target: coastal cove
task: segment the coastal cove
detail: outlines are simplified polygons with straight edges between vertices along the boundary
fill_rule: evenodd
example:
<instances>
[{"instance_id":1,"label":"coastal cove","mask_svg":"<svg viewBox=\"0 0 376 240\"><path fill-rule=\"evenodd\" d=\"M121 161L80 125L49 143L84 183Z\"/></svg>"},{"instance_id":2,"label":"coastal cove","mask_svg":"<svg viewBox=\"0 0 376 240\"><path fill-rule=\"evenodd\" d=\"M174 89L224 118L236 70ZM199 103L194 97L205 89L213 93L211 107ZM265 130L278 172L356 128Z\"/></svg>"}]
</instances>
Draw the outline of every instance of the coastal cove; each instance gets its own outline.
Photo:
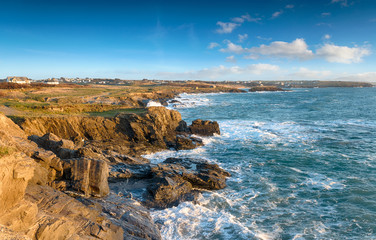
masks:
<instances>
[{"instance_id":1,"label":"coastal cove","mask_svg":"<svg viewBox=\"0 0 376 240\"><path fill-rule=\"evenodd\" d=\"M373 172L376 166L374 141L376 129L375 88L293 88L288 91L249 91L224 87L196 89L197 84L188 92L138 94L132 93L128 97L91 96L76 99L80 112L85 104L95 111L101 106L95 101L112 101L102 109L131 109L112 116L91 116L77 113L73 115L39 112L41 108L35 108L32 116L21 115L8 117L1 115L0 143L2 147L1 162L1 184L2 194L0 212L7 213L0 217L1 238L8 239L47 239L51 235L78 239L92 236L97 239L328 239L372 239L376 230L373 220L376 216L374 197L376 193L376 180ZM60 96L47 100L67 102L69 97ZM71 103L63 107L72 110L77 106ZM34 110L30 108L19 108L17 112ZM114 88L117 94L123 88Z\"/></svg>"},{"instance_id":2,"label":"coastal cove","mask_svg":"<svg viewBox=\"0 0 376 240\"><path fill-rule=\"evenodd\" d=\"M289 92L266 92L233 94L229 93L215 94L182 94L169 106L180 111L183 119L189 122L199 116L204 118L217 120L221 129L221 136L214 136L206 139L207 144L197 149L179 152L167 151L146 156L153 162L158 162L167 157L184 157L201 158L218 164L233 175L227 180L228 187L220 191L202 193L199 204L184 202L177 207L151 212L155 222L164 223L161 232L165 239L373 239L376 231L374 220L376 216L375 202L376 188L376 180L374 173L376 166L375 157L376 149L374 143L376 128L376 88L326 88L324 89L293 89Z\"/></svg>"}]
</instances>

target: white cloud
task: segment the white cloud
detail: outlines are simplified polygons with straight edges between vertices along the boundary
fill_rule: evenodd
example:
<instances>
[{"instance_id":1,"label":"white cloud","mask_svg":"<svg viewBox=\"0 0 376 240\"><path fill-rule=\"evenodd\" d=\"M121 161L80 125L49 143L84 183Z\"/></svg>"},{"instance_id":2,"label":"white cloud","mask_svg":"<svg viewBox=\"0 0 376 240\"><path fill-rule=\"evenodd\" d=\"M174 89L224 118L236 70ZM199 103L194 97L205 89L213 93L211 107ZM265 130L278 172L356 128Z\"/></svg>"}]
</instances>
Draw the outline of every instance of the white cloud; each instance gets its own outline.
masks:
<instances>
[{"instance_id":1,"label":"white cloud","mask_svg":"<svg viewBox=\"0 0 376 240\"><path fill-rule=\"evenodd\" d=\"M220 27L215 31L218 33L222 34L226 33L230 33L236 28L242 25L245 21L252 22L258 22L262 19L261 18L257 18L251 17L248 13L239 17L235 17L231 19L231 22L226 22L218 21L217 24Z\"/></svg>"},{"instance_id":2,"label":"white cloud","mask_svg":"<svg viewBox=\"0 0 376 240\"><path fill-rule=\"evenodd\" d=\"M247 51L251 53L251 57L253 55L260 55L276 57L289 58L297 58L303 60L309 59L313 57L314 55L311 50L308 49L308 45L306 43L304 39L300 39L298 38L290 43L281 41L277 41L273 42L269 45L265 45L263 44L259 47L253 47Z\"/></svg>"},{"instance_id":3,"label":"white cloud","mask_svg":"<svg viewBox=\"0 0 376 240\"><path fill-rule=\"evenodd\" d=\"M346 0L332 0L331 3L340 3L341 5L342 6L347 7L348 5L348 1Z\"/></svg>"},{"instance_id":4,"label":"white cloud","mask_svg":"<svg viewBox=\"0 0 376 240\"><path fill-rule=\"evenodd\" d=\"M272 19L274 19L278 17L282 14L283 14L284 11L282 10L278 11L277 11L272 14Z\"/></svg>"},{"instance_id":5,"label":"white cloud","mask_svg":"<svg viewBox=\"0 0 376 240\"><path fill-rule=\"evenodd\" d=\"M262 57L281 58L308 60L314 58L322 58L329 62L342 63L357 63L362 61L364 57L370 55L371 53L368 46L358 47L338 46L331 43L327 43L317 49L315 53L309 49L307 44L304 39L298 38L291 42L275 41L270 43L269 45L263 44L258 47L245 48L238 44L233 43L229 40L225 40L226 46L227 47L219 49L219 52L243 55L243 58L256 60ZM323 36L323 40L328 40L332 37L328 34Z\"/></svg>"},{"instance_id":6,"label":"white cloud","mask_svg":"<svg viewBox=\"0 0 376 240\"><path fill-rule=\"evenodd\" d=\"M248 34L239 34L238 36L238 40L239 42L243 42L244 40L248 38Z\"/></svg>"},{"instance_id":7,"label":"white cloud","mask_svg":"<svg viewBox=\"0 0 376 240\"><path fill-rule=\"evenodd\" d=\"M368 48L364 47L355 47L339 46L332 44L326 44L320 48L316 51L316 55L325 59L329 62L345 63L349 64L350 63L356 63L361 62L363 57L371 54L370 50Z\"/></svg>"},{"instance_id":8,"label":"white cloud","mask_svg":"<svg viewBox=\"0 0 376 240\"><path fill-rule=\"evenodd\" d=\"M275 65L268 64L264 64L258 63L260 64L254 64L243 67L236 66L230 67L226 67L222 65L218 66L219 67L205 68L200 70L183 72L178 73L174 72L162 72L157 74L159 78L168 79L195 79L199 80L199 79L203 80L207 79L214 80L222 80L227 78L236 77L236 79L241 79L245 80L250 78L252 74L253 75L259 75L270 72L274 72L279 70L279 66Z\"/></svg>"},{"instance_id":9,"label":"white cloud","mask_svg":"<svg viewBox=\"0 0 376 240\"><path fill-rule=\"evenodd\" d=\"M287 76L289 79L293 79L312 80L321 80L324 78L326 78L332 74L332 72L330 71L323 71L311 70L307 68L302 67L296 72L292 73Z\"/></svg>"},{"instance_id":10,"label":"white cloud","mask_svg":"<svg viewBox=\"0 0 376 240\"><path fill-rule=\"evenodd\" d=\"M243 15L240 17L236 17L231 19L233 22L242 23L245 21L252 22L258 22L262 19L261 18L257 18L253 17L247 13L248 14Z\"/></svg>"},{"instance_id":11,"label":"white cloud","mask_svg":"<svg viewBox=\"0 0 376 240\"><path fill-rule=\"evenodd\" d=\"M242 54L246 52L247 52L248 49L244 48L240 45L235 44L228 40L224 41L227 43L227 48L223 48L218 51L220 51L226 53L231 53Z\"/></svg>"},{"instance_id":12,"label":"white cloud","mask_svg":"<svg viewBox=\"0 0 376 240\"><path fill-rule=\"evenodd\" d=\"M212 49L220 46L221 45L215 42L211 42L208 47L208 49Z\"/></svg>"},{"instance_id":13,"label":"white cloud","mask_svg":"<svg viewBox=\"0 0 376 240\"><path fill-rule=\"evenodd\" d=\"M331 16L331 13L329 12L325 12L321 13L321 15L322 17L326 17Z\"/></svg>"},{"instance_id":14,"label":"white cloud","mask_svg":"<svg viewBox=\"0 0 376 240\"><path fill-rule=\"evenodd\" d=\"M232 56L226 57L226 62L234 63L238 62L237 61L233 55Z\"/></svg>"},{"instance_id":15,"label":"white cloud","mask_svg":"<svg viewBox=\"0 0 376 240\"><path fill-rule=\"evenodd\" d=\"M218 33L222 34L226 33L230 33L236 28L240 26L241 24L230 22L223 22L219 21L218 20L217 25L219 25L219 28L215 31Z\"/></svg>"},{"instance_id":16,"label":"white cloud","mask_svg":"<svg viewBox=\"0 0 376 240\"><path fill-rule=\"evenodd\" d=\"M294 5L290 4L289 4L285 6L286 9L290 9L294 8Z\"/></svg>"},{"instance_id":17,"label":"white cloud","mask_svg":"<svg viewBox=\"0 0 376 240\"><path fill-rule=\"evenodd\" d=\"M266 37L256 36L257 39L268 41L271 41L273 39L271 37L267 38Z\"/></svg>"}]
</instances>

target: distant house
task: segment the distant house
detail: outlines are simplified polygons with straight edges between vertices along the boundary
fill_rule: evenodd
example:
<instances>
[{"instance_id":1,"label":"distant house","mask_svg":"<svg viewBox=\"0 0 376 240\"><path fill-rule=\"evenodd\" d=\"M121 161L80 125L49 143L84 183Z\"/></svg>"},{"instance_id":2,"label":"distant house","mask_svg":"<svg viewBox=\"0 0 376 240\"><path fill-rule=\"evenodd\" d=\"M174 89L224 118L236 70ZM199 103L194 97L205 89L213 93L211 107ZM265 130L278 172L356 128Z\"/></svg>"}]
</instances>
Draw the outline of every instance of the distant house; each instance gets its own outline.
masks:
<instances>
[{"instance_id":1,"label":"distant house","mask_svg":"<svg viewBox=\"0 0 376 240\"><path fill-rule=\"evenodd\" d=\"M26 77L18 77L12 76L14 77L7 77L6 82L21 84L30 84L30 80Z\"/></svg>"},{"instance_id":2,"label":"distant house","mask_svg":"<svg viewBox=\"0 0 376 240\"><path fill-rule=\"evenodd\" d=\"M50 79L48 79L43 83L47 84L54 85L60 84L59 83L58 79L54 78Z\"/></svg>"}]
</instances>

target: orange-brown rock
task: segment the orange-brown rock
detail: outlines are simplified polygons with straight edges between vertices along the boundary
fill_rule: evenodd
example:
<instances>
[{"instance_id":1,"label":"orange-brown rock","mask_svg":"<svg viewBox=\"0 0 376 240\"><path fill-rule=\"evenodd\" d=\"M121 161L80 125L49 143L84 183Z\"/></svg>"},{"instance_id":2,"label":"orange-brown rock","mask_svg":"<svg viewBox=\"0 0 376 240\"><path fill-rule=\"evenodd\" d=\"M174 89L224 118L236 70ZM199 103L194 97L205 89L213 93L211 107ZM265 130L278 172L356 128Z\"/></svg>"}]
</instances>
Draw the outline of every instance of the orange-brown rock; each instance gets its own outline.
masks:
<instances>
[{"instance_id":1,"label":"orange-brown rock","mask_svg":"<svg viewBox=\"0 0 376 240\"><path fill-rule=\"evenodd\" d=\"M190 132L193 134L204 136L212 136L215 134L221 135L220 134L220 129L218 123L215 121L206 121L199 119L196 120L195 119L189 127Z\"/></svg>"}]
</instances>

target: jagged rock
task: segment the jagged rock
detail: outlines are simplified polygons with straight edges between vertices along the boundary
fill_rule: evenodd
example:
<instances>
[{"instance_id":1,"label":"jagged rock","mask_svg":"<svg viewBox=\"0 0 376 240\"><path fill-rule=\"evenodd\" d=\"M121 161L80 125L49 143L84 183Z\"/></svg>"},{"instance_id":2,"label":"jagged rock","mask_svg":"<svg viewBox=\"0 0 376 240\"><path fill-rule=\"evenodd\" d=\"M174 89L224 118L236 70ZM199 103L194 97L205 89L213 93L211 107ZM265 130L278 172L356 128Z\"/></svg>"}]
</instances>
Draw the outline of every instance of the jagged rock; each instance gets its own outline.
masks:
<instances>
[{"instance_id":1,"label":"jagged rock","mask_svg":"<svg viewBox=\"0 0 376 240\"><path fill-rule=\"evenodd\" d=\"M149 211L137 201L133 199L121 197L112 193L104 198L96 199L82 199L86 205L96 204L100 204L101 210L110 221L120 226L124 229L124 239L135 240L147 239L150 240L160 240L161 238L160 232L157 226L154 222L150 216Z\"/></svg>"},{"instance_id":2,"label":"jagged rock","mask_svg":"<svg viewBox=\"0 0 376 240\"><path fill-rule=\"evenodd\" d=\"M192 201L196 199L197 195L192 192L192 185L188 182L177 176L173 176L169 177L167 176L153 179L153 183L147 187L148 194L148 198L145 202L145 206L156 208L164 208L168 207L177 206L180 202L189 200Z\"/></svg>"},{"instance_id":3,"label":"jagged rock","mask_svg":"<svg viewBox=\"0 0 376 240\"><path fill-rule=\"evenodd\" d=\"M109 171L107 163L101 160L97 160L85 158L81 158L79 159L75 159L69 160L69 165L70 165L67 169L67 179L69 179L72 185L72 188L78 191L82 192L87 196L103 197L109 193L108 180Z\"/></svg>"},{"instance_id":4,"label":"jagged rock","mask_svg":"<svg viewBox=\"0 0 376 240\"><path fill-rule=\"evenodd\" d=\"M77 150L76 155L79 158L87 158L99 160L104 160L105 162L106 158L103 155L101 150L95 147L91 146L85 146L87 147L82 147Z\"/></svg>"},{"instance_id":5,"label":"jagged rock","mask_svg":"<svg viewBox=\"0 0 376 240\"><path fill-rule=\"evenodd\" d=\"M28 139L37 143L39 147L41 147L47 150L51 150L53 152L58 156L63 159L67 159L75 157L76 153L75 148L76 150L75 144L71 141L66 139L62 139L52 133L47 133L41 137L39 137L35 135L29 136L29 138Z\"/></svg>"},{"instance_id":6,"label":"jagged rock","mask_svg":"<svg viewBox=\"0 0 376 240\"><path fill-rule=\"evenodd\" d=\"M164 168L158 169L154 169L154 171L162 171L171 175L178 174L184 179L192 184L193 187L211 190L217 190L226 187L226 178L232 175L228 172L222 169L216 164L211 164L205 161L197 159L181 158L169 158L164 161L165 165ZM176 166L184 167L185 171L178 168Z\"/></svg>"},{"instance_id":7,"label":"jagged rock","mask_svg":"<svg viewBox=\"0 0 376 240\"><path fill-rule=\"evenodd\" d=\"M17 152L10 155L0 157L0 224L7 226L10 229L14 231L26 231L34 221L37 213L36 205L24 200L25 190L29 180L33 177L35 164L33 160L24 154L18 153Z\"/></svg>"},{"instance_id":8,"label":"jagged rock","mask_svg":"<svg viewBox=\"0 0 376 240\"><path fill-rule=\"evenodd\" d=\"M215 121L206 121L198 119L194 121L193 121L191 125L189 127L191 133L194 134L204 136L212 136L215 134L220 134L220 131L218 123Z\"/></svg>"},{"instance_id":9,"label":"jagged rock","mask_svg":"<svg viewBox=\"0 0 376 240\"><path fill-rule=\"evenodd\" d=\"M52 235L54 239L88 239L92 238L105 240L110 239L123 239L123 232L122 228L114 224L105 217L101 216L100 213L97 209L87 207L83 204L75 199L66 195L47 186L39 186L35 185L27 187L26 196L27 200L37 205L39 210L38 217L33 227L30 228L27 235L35 239L51 239Z\"/></svg>"},{"instance_id":10,"label":"jagged rock","mask_svg":"<svg viewBox=\"0 0 376 240\"><path fill-rule=\"evenodd\" d=\"M121 163L123 164L118 164L111 167L110 173L110 177L112 178L116 178L120 179L122 178L127 179L131 178L140 179L150 178L152 177L151 166L150 164L141 164L143 165L138 164L134 165L126 164Z\"/></svg>"},{"instance_id":11,"label":"jagged rock","mask_svg":"<svg viewBox=\"0 0 376 240\"><path fill-rule=\"evenodd\" d=\"M177 136L176 138L176 142L174 146L175 149L178 150L186 150L193 149L199 146L201 146L203 145L202 140L201 140L197 138L188 137L184 136Z\"/></svg>"}]
</instances>

